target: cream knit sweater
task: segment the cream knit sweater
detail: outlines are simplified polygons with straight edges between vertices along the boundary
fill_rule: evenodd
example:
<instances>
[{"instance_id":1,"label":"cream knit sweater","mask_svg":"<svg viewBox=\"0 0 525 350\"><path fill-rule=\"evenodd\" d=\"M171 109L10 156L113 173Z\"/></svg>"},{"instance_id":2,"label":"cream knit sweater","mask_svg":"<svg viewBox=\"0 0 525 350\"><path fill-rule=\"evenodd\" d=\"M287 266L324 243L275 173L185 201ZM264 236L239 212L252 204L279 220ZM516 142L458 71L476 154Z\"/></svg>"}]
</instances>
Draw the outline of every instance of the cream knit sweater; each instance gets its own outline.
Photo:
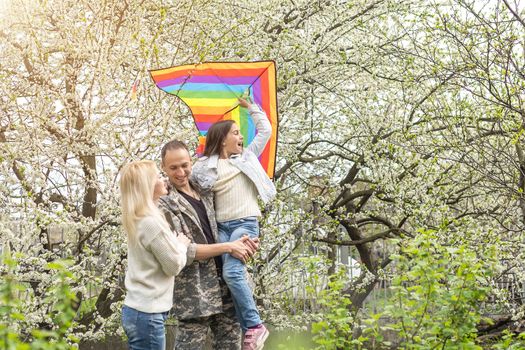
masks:
<instances>
[{"instance_id":1,"label":"cream knit sweater","mask_svg":"<svg viewBox=\"0 0 525 350\"><path fill-rule=\"evenodd\" d=\"M136 245L128 241L128 268L125 279L126 295L124 304L139 311L147 313L156 313L169 311L173 304L174 276L178 274L186 264L186 246L178 241L173 233L168 230L163 229L155 217L147 216L140 220L137 226L137 240Z\"/></svg>"},{"instance_id":2,"label":"cream knit sweater","mask_svg":"<svg viewBox=\"0 0 525 350\"><path fill-rule=\"evenodd\" d=\"M218 159L218 178L213 188L215 198L216 220L222 222L253 216L262 216L257 202L257 189L251 180L235 166L230 163L229 159Z\"/></svg>"}]
</instances>

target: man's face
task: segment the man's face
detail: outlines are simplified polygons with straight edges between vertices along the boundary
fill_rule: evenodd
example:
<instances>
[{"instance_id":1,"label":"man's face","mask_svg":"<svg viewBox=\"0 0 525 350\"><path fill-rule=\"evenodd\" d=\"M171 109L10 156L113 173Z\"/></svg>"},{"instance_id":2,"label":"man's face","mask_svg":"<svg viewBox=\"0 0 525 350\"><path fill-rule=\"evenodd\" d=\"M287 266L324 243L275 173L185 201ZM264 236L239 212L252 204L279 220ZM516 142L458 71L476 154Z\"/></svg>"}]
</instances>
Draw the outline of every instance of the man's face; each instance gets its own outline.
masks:
<instances>
[{"instance_id":1,"label":"man's face","mask_svg":"<svg viewBox=\"0 0 525 350\"><path fill-rule=\"evenodd\" d=\"M183 188L188 185L188 181L192 170L192 164L190 156L188 152L184 149L176 149L172 150L168 150L165 155L162 166L163 170L168 177L172 185L177 189Z\"/></svg>"}]
</instances>

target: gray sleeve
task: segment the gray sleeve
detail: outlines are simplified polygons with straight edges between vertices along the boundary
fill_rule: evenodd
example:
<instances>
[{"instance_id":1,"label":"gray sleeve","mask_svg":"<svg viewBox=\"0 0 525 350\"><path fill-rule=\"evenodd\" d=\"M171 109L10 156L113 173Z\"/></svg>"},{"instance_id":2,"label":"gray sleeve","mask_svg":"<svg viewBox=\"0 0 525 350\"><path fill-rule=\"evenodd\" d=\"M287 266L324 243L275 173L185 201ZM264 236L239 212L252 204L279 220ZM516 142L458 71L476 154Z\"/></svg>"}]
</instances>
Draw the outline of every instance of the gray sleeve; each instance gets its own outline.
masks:
<instances>
[{"instance_id":1,"label":"gray sleeve","mask_svg":"<svg viewBox=\"0 0 525 350\"><path fill-rule=\"evenodd\" d=\"M195 243L190 243L190 244L187 249L186 256L186 266L188 266L192 264L195 259L197 247L197 244Z\"/></svg>"},{"instance_id":2,"label":"gray sleeve","mask_svg":"<svg viewBox=\"0 0 525 350\"><path fill-rule=\"evenodd\" d=\"M208 170L208 157L203 157L195 162L195 164L193 165L189 180L196 188L200 192L211 192L212 188L209 178L206 174Z\"/></svg>"},{"instance_id":3,"label":"gray sleeve","mask_svg":"<svg viewBox=\"0 0 525 350\"><path fill-rule=\"evenodd\" d=\"M247 148L258 156L262 153L267 143L271 137L272 133L272 129L271 124L265 112L260 109L257 105L253 104L249 107L249 112L255 125L257 132L257 134Z\"/></svg>"},{"instance_id":4,"label":"gray sleeve","mask_svg":"<svg viewBox=\"0 0 525 350\"><path fill-rule=\"evenodd\" d=\"M196 164L193 164L191 173L189 179L190 182L200 187L201 185L198 180L199 176L198 175L200 174L202 165L198 162L200 161L198 160L194 163Z\"/></svg>"},{"instance_id":5,"label":"gray sleeve","mask_svg":"<svg viewBox=\"0 0 525 350\"><path fill-rule=\"evenodd\" d=\"M186 264L187 258L187 249L185 245L179 242L171 232L160 231L153 239L150 243L149 248L152 253L160 264L162 269L166 275L174 276L179 274Z\"/></svg>"}]
</instances>

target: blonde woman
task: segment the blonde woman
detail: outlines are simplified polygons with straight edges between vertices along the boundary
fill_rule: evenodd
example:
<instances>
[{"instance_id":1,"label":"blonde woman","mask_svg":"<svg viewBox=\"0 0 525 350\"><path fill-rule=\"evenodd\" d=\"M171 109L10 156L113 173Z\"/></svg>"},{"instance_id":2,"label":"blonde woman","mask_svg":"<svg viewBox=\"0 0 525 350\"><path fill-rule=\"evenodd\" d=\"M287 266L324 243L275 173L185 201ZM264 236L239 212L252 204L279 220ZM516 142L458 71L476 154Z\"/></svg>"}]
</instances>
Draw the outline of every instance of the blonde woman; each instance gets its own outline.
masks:
<instances>
[{"instance_id":1,"label":"blonde woman","mask_svg":"<svg viewBox=\"0 0 525 350\"><path fill-rule=\"evenodd\" d=\"M186 254L190 242L185 236L172 233L167 223L157 207L157 203L160 196L167 194L166 184L160 177L159 172L154 162L145 160L130 163L122 169L120 183L122 210L122 217L124 229L128 236L128 267L125 280L126 294L122 311L122 324L127 336L130 350L165 350L165 321L173 303L174 276L178 274L186 264Z\"/></svg>"}]
</instances>

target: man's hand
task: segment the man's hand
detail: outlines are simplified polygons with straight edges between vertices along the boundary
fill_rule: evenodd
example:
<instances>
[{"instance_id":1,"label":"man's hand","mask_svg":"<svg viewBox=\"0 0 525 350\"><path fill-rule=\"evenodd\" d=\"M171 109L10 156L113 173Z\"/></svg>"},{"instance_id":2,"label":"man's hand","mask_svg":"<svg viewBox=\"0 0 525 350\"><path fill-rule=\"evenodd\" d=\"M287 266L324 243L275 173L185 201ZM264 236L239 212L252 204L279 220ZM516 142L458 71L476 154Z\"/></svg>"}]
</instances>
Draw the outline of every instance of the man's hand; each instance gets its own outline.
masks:
<instances>
[{"instance_id":1,"label":"man's hand","mask_svg":"<svg viewBox=\"0 0 525 350\"><path fill-rule=\"evenodd\" d=\"M258 238L251 240L248 236L244 236L234 242L230 242L230 246L231 250L230 255L240 260L245 264L249 258L255 253L258 248L259 244Z\"/></svg>"},{"instance_id":2,"label":"man's hand","mask_svg":"<svg viewBox=\"0 0 525 350\"><path fill-rule=\"evenodd\" d=\"M258 250L259 248L260 242L258 237L254 237L256 238L251 238L243 241L245 245L249 246L254 252ZM246 237L248 236L245 236L242 238Z\"/></svg>"}]
</instances>

